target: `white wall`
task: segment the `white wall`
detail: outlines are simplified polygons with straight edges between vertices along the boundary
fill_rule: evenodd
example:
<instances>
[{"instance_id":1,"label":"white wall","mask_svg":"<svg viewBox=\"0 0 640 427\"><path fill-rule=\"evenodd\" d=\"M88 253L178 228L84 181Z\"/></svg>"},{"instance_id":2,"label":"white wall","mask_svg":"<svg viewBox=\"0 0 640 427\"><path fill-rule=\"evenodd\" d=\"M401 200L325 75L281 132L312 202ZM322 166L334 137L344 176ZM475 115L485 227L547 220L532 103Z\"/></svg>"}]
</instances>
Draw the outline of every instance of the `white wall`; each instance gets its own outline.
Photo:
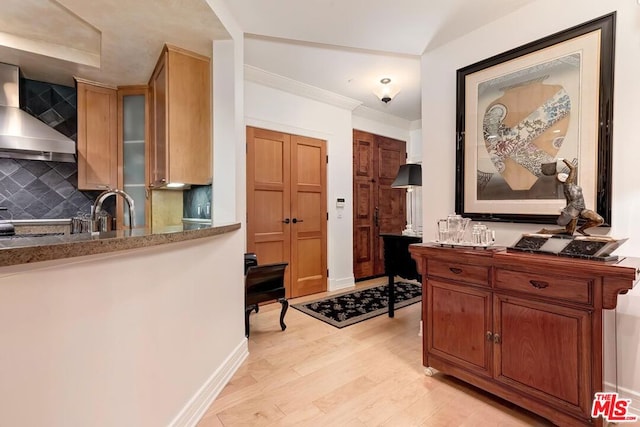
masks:
<instances>
[{"instance_id":1,"label":"white wall","mask_svg":"<svg viewBox=\"0 0 640 427\"><path fill-rule=\"evenodd\" d=\"M245 117L246 125L317 138L326 140L329 163L327 168L328 204L329 217L328 228L328 266L330 273L328 286L330 291L354 285L352 247L353 243L352 228L352 142L351 112L352 111L255 83L246 81L245 86ZM347 202L340 219L336 208L336 198L345 198Z\"/></svg>"},{"instance_id":2,"label":"white wall","mask_svg":"<svg viewBox=\"0 0 640 427\"><path fill-rule=\"evenodd\" d=\"M632 0L568 0L561 2L549 0L538 0L510 15L439 48L425 53L422 58L422 105L423 129L429 129L429 136L423 134L423 179L434 184L423 187L423 218L426 235L434 235L436 219L454 211L455 155L456 70L489 57L617 10L617 19L614 105L612 222L611 235L631 238L619 249L618 254L640 257L640 220L640 188L637 183L637 170L640 157L637 124L640 113L638 76L640 76L640 6ZM619 297L617 321L617 374L620 391L633 400L635 411L640 411L640 334L640 284L631 293ZM537 231L541 225L492 223L499 244L512 245L523 232ZM608 337L605 355L607 370L605 376L608 384L616 381L612 366L615 366L615 339ZM606 331L614 331L613 325L607 324Z\"/></svg>"},{"instance_id":3,"label":"white wall","mask_svg":"<svg viewBox=\"0 0 640 427\"><path fill-rule=\"evenodd\" d=\"M166 426L176 419L176 425L184 425L199 405L204 406L218 393L247 353L243 323L242 234L238 231L220 236L104 255L0 268L0 426Z\"/></svg>"}]
</instances>

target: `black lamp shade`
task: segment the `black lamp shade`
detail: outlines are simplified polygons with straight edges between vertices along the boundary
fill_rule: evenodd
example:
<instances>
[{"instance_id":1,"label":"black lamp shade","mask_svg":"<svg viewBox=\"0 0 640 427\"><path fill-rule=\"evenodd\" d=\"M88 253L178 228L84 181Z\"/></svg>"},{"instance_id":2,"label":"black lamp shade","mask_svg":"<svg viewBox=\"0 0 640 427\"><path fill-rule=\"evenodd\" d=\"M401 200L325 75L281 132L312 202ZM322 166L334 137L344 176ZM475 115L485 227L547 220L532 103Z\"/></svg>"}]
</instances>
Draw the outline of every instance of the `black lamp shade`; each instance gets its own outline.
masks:
<instances>
[{"instance_id":1,"label":"black lamp shade","mask_svg":"<svg viewBox=\"0 0 640 427\"><path fill-rule=\"evenodd\" d=\"M396 178L391 185L392 188L407 188L422 185L422 181L421 164L405 164L401 165Z\"/></svg>"}]
</instances>

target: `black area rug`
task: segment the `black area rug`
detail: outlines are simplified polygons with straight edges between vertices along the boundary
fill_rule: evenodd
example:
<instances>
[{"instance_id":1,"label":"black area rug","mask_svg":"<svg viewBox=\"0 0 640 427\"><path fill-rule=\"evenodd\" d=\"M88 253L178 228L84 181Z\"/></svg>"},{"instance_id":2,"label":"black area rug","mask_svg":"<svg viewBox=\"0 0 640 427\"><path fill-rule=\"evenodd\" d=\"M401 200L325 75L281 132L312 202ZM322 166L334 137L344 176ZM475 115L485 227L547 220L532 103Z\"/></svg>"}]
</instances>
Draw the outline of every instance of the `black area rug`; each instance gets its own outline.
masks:
<instances>
[{"instance_id":1,"label":"black area rug","mask_svg":"<svg viewBox=\"0 0 640 427\"><path fill-rule=\"evenodd\" d=\"M342 294L336 295L313 301L291 305L291 307L336 327L341 328L384 314L388 313L388 288L386 284L374 287L363 289ZM412 304L421 301L422 289L420 285L404 282L396 282L395 287L395 310Z\"/></svg>"}]
</instances>

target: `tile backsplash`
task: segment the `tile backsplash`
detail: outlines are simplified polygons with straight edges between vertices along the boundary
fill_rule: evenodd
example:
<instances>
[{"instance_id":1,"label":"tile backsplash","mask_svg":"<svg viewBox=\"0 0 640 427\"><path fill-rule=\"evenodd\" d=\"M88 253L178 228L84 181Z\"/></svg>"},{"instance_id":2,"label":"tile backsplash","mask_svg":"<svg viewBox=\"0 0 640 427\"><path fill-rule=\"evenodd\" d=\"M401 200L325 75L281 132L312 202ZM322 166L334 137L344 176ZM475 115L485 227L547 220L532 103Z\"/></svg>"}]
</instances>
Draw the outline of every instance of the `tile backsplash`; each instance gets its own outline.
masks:
<instances>
[{"instance_id":1,"label":"tile backsplash","mask_svg":"<svg viewBox=\"0 0 640 427\"><path fill-rule=\"evenodd\" d=\"M8 207L8 212L3 215L12 219L54 219L71 218L78 212L89 212L94 198L92 192L82 192L77 190L77 165L73 163L35 161L29 160L0 159L0 206Z\"/></svg>"},{"instance_id":2,"label":"tile backsplash","mask_svg":"<svg viewBox=\"0 0 640 427\"><path fill-rule=\"evenodd\" d=\"M183 195L183 218L192 218L211 219L212 203L212 185L194 185L188 190L184 190Z\"/></svg>"},{"instance_id":3,"label":"tile backsplash","mask_svg":"<svg viewBox=\"0 0 640 427\"><path fill-rule=\"evenodd\" d=\"M0 159L0 206L8 207L8 212L0 213L0 219L57 219L70 218L80 212L88 212L98 192L84 192L77 189L77 163L50 162L26 160ZM76 89L70 87L23 79L21 83L21 108L75 141L77 130Z\"/></svg>"}]
</instances>

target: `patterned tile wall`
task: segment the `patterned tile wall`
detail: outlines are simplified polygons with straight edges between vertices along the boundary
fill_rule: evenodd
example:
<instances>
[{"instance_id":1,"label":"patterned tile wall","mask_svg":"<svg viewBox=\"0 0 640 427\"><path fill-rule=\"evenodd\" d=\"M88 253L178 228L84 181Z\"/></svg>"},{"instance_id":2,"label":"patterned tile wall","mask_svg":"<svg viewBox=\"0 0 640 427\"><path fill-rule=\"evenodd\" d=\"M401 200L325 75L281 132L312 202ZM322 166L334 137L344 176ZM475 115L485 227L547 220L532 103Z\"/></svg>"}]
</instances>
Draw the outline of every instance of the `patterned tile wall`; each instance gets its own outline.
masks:
<instances>
[{"instance_id":1,"label":"patterned tile wall","mask_svg":"<svg viewBox=\"0 0 640 427\"><path fill-rule=\"evenodd\" d=\"M13 219L54 219L71 218L79 212L89 212L94 198L92 192L82 192L77 190L77 164L72 163L6 159L0 159L0 205L9 208L9 214L4 213L3 217L9 216Z\"/></svg>"},{"instance_id":2,"label":"patterned tile wall","mask_svg":"<svg viewBox=\"0 0 640 427\"><path fill-rule=\"evenodd\" d=\"M97 196L98 192L85 192L77 190L77 163L33 161L28 160L0 159L0 206L6 206L10 212L0 213L0 218L9 217L15 219L60 219L73 217L79 212L90 212L90 207ZM71 139L76 140L77 122L76 92L75 88L24 79L21 83L21 108L35 116Z\"/></svg>"}]
</instances>

